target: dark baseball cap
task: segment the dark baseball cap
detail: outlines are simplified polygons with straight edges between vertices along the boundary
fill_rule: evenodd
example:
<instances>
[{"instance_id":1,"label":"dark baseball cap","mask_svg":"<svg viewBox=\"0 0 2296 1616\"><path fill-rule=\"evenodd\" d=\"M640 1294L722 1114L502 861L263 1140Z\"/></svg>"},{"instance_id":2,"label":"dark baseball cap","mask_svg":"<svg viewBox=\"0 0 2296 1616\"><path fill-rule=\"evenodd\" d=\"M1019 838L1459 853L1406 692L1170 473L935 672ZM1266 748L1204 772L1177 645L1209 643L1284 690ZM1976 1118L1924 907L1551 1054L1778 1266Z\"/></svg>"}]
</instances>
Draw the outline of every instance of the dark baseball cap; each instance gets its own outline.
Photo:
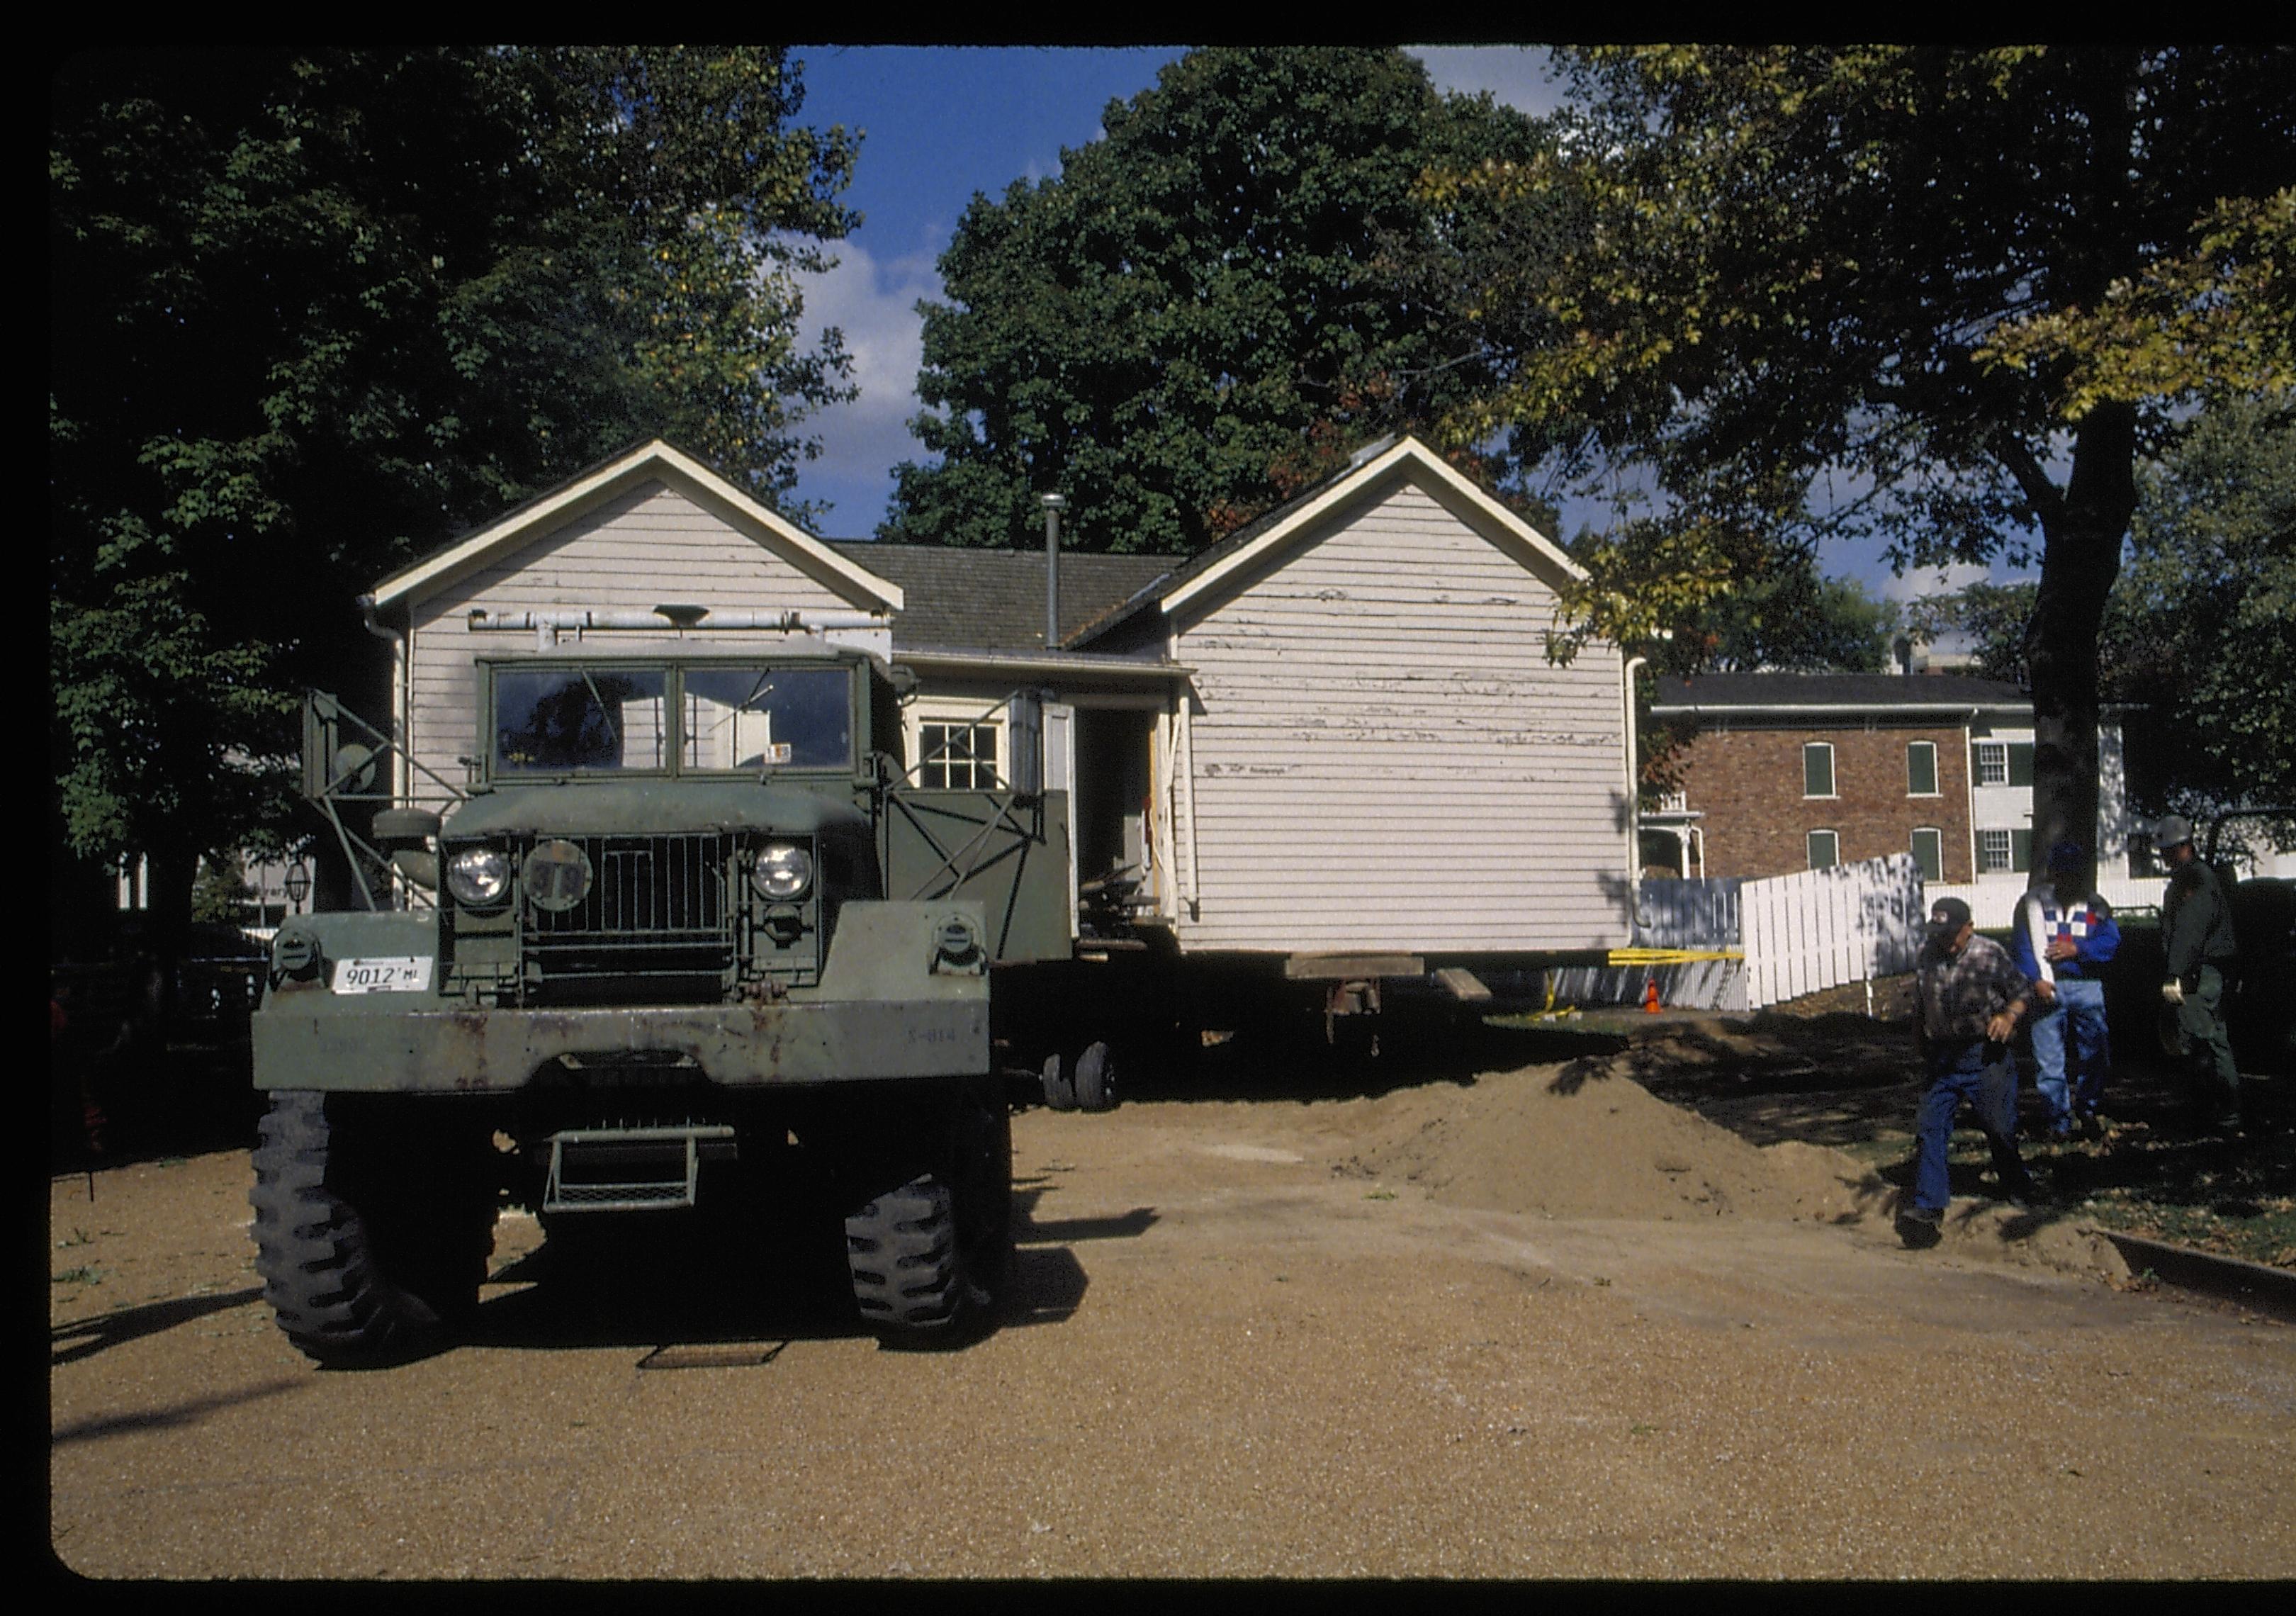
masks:
<instances>
[{"instance_id":1,"label":"dark baseball cap","mask_svg":"<svg viewBox=\"0 0 2296 1616\"><path fill-rule=\"evenodd\" d=\"M1933 927L1956 931L1972 922L1972 912L1966 902L1956 897L1941 897L1931 906L1931 923Z\"/></svg>"}]
</instances>

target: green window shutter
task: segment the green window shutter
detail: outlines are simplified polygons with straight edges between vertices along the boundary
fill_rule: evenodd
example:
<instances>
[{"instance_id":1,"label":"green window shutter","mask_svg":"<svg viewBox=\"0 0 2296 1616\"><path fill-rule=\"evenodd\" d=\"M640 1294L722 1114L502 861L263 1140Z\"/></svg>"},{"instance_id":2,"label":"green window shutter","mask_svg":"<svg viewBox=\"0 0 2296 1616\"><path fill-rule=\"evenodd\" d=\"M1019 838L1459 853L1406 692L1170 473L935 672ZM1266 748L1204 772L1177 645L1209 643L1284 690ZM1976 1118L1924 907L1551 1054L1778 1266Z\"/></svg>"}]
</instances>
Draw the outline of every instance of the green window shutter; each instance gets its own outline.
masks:
<instances>
[{"instance_id":1,"label":"green window shutter","mask_svg":"<svg viewBox=\"0 0 2296 1616\"><path fill-rule=\"evenodd\" d=\"M2033 833L2030 828L2013 830L2011 833L2011 869L2019 873L2030 872L2032 866L2031 859Z\"/></svg>"},{"instance_id":2,"label":"green window shutter","mask_svg":"<svg viewBox=\"0 0 2296 1616\"><path fill-rule=\"evenodd\" d=\"M1834 793L1833 747L1827 743L1806 743L1803 749L1806 797L1832 797Z\"/></svg>"},{"instance_id":3,"label":"green window shutter","mask_svg":"<svg viewBox=\"0 0 2296 1616\"><path fill-rule=\"evenodd\" d=\"M1912 795L1932 795L1938 792L1937 748L1934 743L1917 742L1907 744L1907 792Z\"/></svg>"},{"instance_id":4,"label":"green window shutter","mask_svg":"<svg viewBox=\"0 0 2296 1616\"><path fill-rule=\"evenodd\" d=\"M1912 833L1911 849L1924 882L1942 882L1941 845L1941 833L1935 829L1916 829Z\"/></svg>"},{"instance_id":5,"label":"green window shutter","mask_svg":"<svg viewBox=\"0 0 2296 1616\"><path fill-rule=\"evenodd\" d=\"M2034 742L2009 742L2007 750L2008 785L2030 787L2033 783Z\"/></svg>"},{"instance_id":6,"label":"green window shutter","mask_svg":"<svg viewBox=\"0 0 2296 1616\"><path fill-rule=\"evenodd\" d=\"M1972 786L1982 784L1982 773L1980 760L1980 742L1972 742L1970 747L1968 779Z\"/></svg>"}]
</instances>

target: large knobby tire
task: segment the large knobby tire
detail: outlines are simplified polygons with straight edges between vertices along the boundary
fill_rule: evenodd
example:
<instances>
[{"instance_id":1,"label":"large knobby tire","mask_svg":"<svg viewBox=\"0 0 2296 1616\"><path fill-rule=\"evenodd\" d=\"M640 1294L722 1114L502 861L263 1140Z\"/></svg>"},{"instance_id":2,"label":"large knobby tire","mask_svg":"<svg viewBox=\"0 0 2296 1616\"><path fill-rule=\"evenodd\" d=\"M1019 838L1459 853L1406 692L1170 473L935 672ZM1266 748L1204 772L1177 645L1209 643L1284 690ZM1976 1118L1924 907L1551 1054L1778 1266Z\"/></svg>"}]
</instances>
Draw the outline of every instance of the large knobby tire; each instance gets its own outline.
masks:
<instances>
[{"instance_id":1,"label":"large knobby tire","mask_svg":"<svg viewBox=\"0 0 2296 1616\"><path fill-rule=\"evenodd\" d=\"M1089 1046L1078 1058L1074 1070L1073 1085L1078 1106L1084 1111L1095 1112L1112 1111L1119 1103L1116 1062L1109 1044L1096 1041Z\"/></svg>"},{"instance_id":2,"label":"large knobby tire","mask_svg":"<svg viewBox=\"0 0 2296 1616\"><path fill-rule=\"evenodd\" d=\"M282 1331L310 1358L332 1367L402 1362L438 1346L474 1313L493 1246L496 1196L484 1168L484 1141L395 1125L370 1103L308 1091L275 1091L253 1156L256 1181L250 1193L258 1272Z\"/></svg>"},{"instance_id":3,"label":"large knobby tire","mask_svg":"<svg viewBox=\"0 0 2296 1616\"><path fill-rule=\"evenodd\" d=\"M1078 1110L1078 1099L1073 1078L1067 1072L1061 1054L1055 1053L1046 1057L1042 1070L1041 1085L1046 1103L1050 1109L1060 1112Z\"/></svg>"},{"instance_id":4,"label":"large knobby tire","mask_svg":"<svg viewBox=\"0 0 2296 1616\"><path fill-rule=\"evenodd\" d=\"M854 1298L863 1321L890 1344L922 1344L964 1337L991 1318L1009 1262L1011 1194L1010 1112L998 1097L968 1093L951 1114L919 1125L944 1136L914 1141L878 1157L877 1177L894 1178L905 1169L890 1164L916 1161L920 1144L933 1164L870 1194L844 1218L849 1269Z\"/></svg>"}]
</instances>

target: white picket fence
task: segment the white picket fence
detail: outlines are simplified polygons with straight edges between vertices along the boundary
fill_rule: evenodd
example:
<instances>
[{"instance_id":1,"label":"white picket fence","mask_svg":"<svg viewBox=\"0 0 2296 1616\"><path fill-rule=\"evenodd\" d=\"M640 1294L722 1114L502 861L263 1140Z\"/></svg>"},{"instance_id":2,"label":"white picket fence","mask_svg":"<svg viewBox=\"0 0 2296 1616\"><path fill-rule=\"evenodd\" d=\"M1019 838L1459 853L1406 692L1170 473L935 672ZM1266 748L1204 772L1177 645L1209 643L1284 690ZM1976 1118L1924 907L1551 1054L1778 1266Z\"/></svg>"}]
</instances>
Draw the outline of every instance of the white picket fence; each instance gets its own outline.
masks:
<instances>
[{"instance_id":1,"label":"white picket fence","mask_svg":"<svg viewBox=\"0 0 2296 1616\"><path fill-rule=\"evenodd\" d=\"M2003 930L2013 924L2014 905L2026 890L2026 877L2021 875L2012 880L1956 883L1931 882L1925 887L1925 902L1932 904L1940 897L1956 896L1970 905L1974 923L1981 930ZM2145 878L2099 877L2095 890L2117 913L2133 910L2157 910L2165 893L2166 877Z\"/></svg>"},{"instance_id":2,"label":"white picket fence","mask_svg":"<svg viewBox=\"0 0 2296 1616\"><path fill-rule=\"evenodd\" d=\"M1654 980L1662 1004L1671 1007L1752 1010L1816 991L1913 970L1924 931L1925 898L1917 865L1909 854L1762 880L1652 880L1639 883L1635 941L1638 947L1737 956L1672 964L1578 967L1555 972L1551 979L1559 1005L1639 1004Z\"/></svg>"},{"instance_id":3,"label":"white picket fence","mask_svg":"<svg viewBox=\"0 0 2296 1616\"><path fill-rule=\"evenodd\" d=\"M1906 854L1746 882L1740 891L1740 944L1745 961L1745 1008L1754 1009L1845 984L1912 971L1923 939L1925 898L1918 865Z\"/></svg>"},{"instance_id":4,"label":"white picket fence","mask_svg":"<svg viewBox=\"0 0 2296 1616\"><path fill-rule=\"evenodd\" d=\"M2023 882L1923 882L1911 855L1897 856L1767 879L1650 880L1639 883L1634 940L1639 947L1733 954L1738 956L1671 964L1574 967L1550 976L1558 1005L1640 1004L1652 980L1668 1007L1750 1011L1843 985L1915 970L1930 907L1939 897L1955 896L1969 903L1979 928L1997 931L2009 927ZM2103 877L2097 890L2119 911L2158 908L2166 880Z\"/></svg>"}]
</instances>

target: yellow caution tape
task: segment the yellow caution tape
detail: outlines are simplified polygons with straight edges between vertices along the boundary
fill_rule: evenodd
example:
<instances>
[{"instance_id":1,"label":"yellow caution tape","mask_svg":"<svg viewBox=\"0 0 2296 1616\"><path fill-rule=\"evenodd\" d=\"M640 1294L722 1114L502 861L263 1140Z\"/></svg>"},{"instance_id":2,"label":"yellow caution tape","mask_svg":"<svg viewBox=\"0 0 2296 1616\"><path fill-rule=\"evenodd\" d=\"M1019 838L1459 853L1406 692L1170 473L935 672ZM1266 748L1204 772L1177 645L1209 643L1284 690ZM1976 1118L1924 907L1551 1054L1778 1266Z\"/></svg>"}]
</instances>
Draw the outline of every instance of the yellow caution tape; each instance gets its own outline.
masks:
<instances>
[{"instance_id":1,"label":"yellow caution tape","mask_svg":"<svg viewBox=\"0 0 2296 1616\"><path fill-rule=\"evenodd\" d=\"M1706 950L1629 947L1608 951L1606 964L1612 966L1661 965L1708 961L1743 959L1742 950Z\"/></svg>"}]
</instances>

